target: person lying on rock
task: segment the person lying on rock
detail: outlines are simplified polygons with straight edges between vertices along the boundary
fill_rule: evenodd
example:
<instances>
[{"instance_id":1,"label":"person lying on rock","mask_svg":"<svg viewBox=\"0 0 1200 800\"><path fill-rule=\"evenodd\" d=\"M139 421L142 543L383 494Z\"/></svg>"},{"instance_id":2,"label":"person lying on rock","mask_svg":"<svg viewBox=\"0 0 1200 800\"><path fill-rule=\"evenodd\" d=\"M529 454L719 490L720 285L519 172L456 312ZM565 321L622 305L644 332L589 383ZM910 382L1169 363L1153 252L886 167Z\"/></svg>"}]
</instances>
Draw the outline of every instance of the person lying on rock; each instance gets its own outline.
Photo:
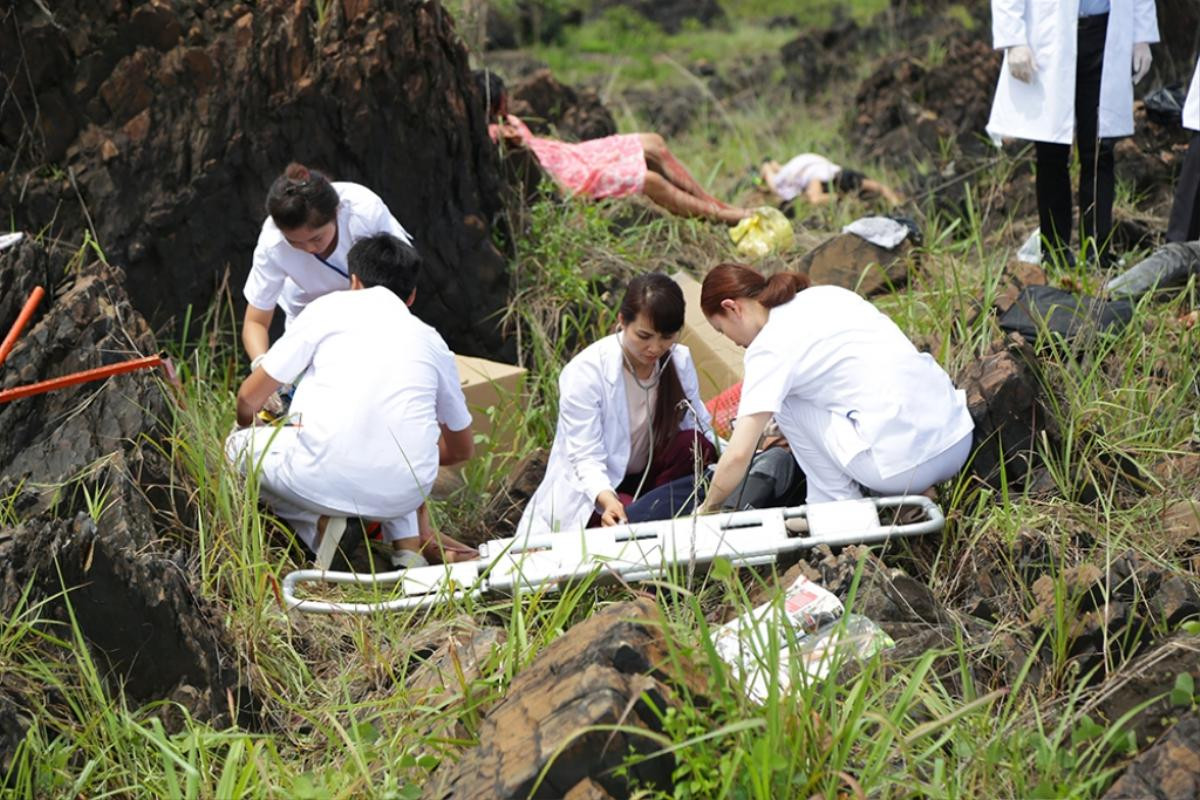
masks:
<instances>
[{"instance_id":1,"label":"person lying on rock","mask_svg":"<svg viewBox=\"0 0 1200 800\"><path fill-rule=\"evenodd\" d=\"M685 476L693 476L714 458L710 417L700 398L698 377L688 348L675 342L684 322L685 302L679 285L662 273L638 275L630 282L619 309L619 331L588 346L564 367L559 378L559 413L545 477L527 505L517 528L518 535L548 531L577 531L583 528L672 517L694 489L694 484L679 489L674 504L658 504L663 516L648 516L641 494Z\"/></svg>"},{"instance_id":2,"label":"person lying on rock","mask_svg":"<svg viewBox=\"0 0 1200 800\"><path fill-rule=\"evenodd\" d=\"M259 365L269 347L269 328L277 305L284 311L289 326L304 308L315 299L328 293L349 288L348 253L359 238L386 232L411 245L412 239L377 195L365 187L351 182L332 182L322 174L293 161L271 185L266 202L268 217L263 223L243 292L247 303L242 330L242 342L253 369Z\"/></svg>"},{"instance_id":3,"label":"person lying on rock","mask_svg":"<svg viewBox=\"0 0 1200 800\"><path fill-rule=\"evenodd\" d=\"M705 191L679 160L673 155L660 135L653 133L619 134L577 143L571 143L534 135L520 119L507 113L507 94L502 80L493 73L481 69L474 74L481 93L488 105L489 130L493 139L513 148L525 148L532 152L545 172L566 192L595 199L626 197L640 193L673 214L685 217L698 217L733 225L752 215L753 211L726 204Z\"/></svg>"},{"instance_id":4,"label":"person lying on rock","mask_svg":"<svg viewBox=\"0 0 1200 800\"><path fill-rule=\"evenodd\" d=\"M719 461L700 512L716 512L740 483L764 428L773 416L807 479L807 503L860 498L866 492L895 495L922 493L960 472L972 449L973 423L963 394L931 356L919 352L893 322L857 293L835 286L809 287L808 277L786 271L767 278L749 267L722 263L710 270L701 287L702 311L714 329L745 349L743 385L734 432Z\"/></svg>"},{"instance_id":5,"label":"person lying on rock","mask_svg":"<svg viewBox=\"0 0 1200 800\"><path fill-rule=\"evenodd\" d=\"M868 195L873 194L883 197L889 205L896 206L903 202L903 198L891 188L856 171L844 168L817 153L801 153L781 166L777 161L767 160L760 166L760 176L772 192L784 202L803 196L809 203L816 205L826 204L842 194Z\"/></svg>"},{"instance_id":6,"label":"person lying on rock","mask_svg":"<svg viewBox=\"0 0 1200 800\"><path fill-rule=\"evenodd\" d=\"M289 523L325 569L350 515L380 522L393 566L409 567L427 564L421 549L442 549L447 562L476 557L476 552L431 530L424 504L440 466L464 461L473 455L472 419L464 397L454 357L439 334L410 313L421 259L413 247L389 233L360 238L347 255L349 287L315 298L259 362L237 393L237 429L227 438L226 452L243 473L258 472L260 497ZM257 413L284 380L302 373L285 426L257 425Z\"/></svg>"}]
</instances>

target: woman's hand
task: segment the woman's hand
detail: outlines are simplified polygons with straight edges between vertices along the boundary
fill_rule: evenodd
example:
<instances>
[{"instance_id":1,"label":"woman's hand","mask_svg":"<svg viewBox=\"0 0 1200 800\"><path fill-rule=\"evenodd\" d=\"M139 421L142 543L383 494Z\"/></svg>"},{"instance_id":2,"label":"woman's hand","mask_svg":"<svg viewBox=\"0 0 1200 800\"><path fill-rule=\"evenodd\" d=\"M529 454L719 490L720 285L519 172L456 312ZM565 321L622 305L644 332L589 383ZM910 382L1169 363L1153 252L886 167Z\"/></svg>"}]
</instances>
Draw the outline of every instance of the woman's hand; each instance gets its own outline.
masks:
<instances>
[{"instance_id":1,"label":"woman's hand","mask_svg":"<svg viewBox=\"0 0 1200 800\"><path fill-rule=\"evenodd\" d=\"M601 513L601 526L606 527L627 523L627 516L624 507L613 490L607 490L600 494L596 501Z\"/></svg>"}]
</instances>

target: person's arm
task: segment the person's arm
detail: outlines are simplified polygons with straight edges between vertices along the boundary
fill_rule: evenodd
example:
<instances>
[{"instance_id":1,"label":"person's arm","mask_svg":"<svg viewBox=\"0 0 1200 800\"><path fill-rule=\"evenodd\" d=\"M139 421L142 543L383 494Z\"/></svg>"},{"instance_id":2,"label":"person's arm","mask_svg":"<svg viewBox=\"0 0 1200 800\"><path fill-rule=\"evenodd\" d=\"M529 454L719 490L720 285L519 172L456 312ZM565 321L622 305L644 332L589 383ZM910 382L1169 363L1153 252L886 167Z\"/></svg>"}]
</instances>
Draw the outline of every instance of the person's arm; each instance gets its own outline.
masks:
<instances>
[{"instance_id":1,"label":"person's arm","mask_svg":"<svg viewBox=\"0 0 1200 800\"><path fill-rule=\"evenodd\" d=\"M282 383L274 379L260 366L253 371L242 383L237 394L237 423L239 427L247 427L253 424L256 415L263 407L271 395L279 389Z\"/></svg>"},{"instance_id":2,"label":"person's arm","mask_svg":"<svg viewBox=\"0 0 1200 800\"><path fill-rule=\"evenodd\" d=\"M872 192L882 196L892 207L903 203L903 198L889 187L882 183L873 179L868 178L864 178L862 182L862 189L868 192Z\"/></svg>"},{"instance_id":3,"label":"person's arm","mask_svg":"<svg viewBox=\"0 0 1200 800\"><path fill-rule=\"evenodd\" d=\"M1003 50L1016 46L1028 46L1029 42L1025 14L1025 0L992 0L993 42L994 49Z\"/></svg>"},{"instance_id":4,"label":"person's arm","mask_svg":"<svg viewBox=\"0 0 1200 800\"><path fill-rule=\"evenodd\" d=\"M270 346L269 335L269 329L274 313L274 308L265 310L248 305L244 316L241 336L243 345L247 354L251 361L266 353Z\"/></svg>"},{"instance_id":5,"label":"person's arm","mask_svg":"<svg viewBox=\"0 0 1200 800\"><path fill-rule=\"evenodd\" d=\"M1155 44L1160 41L1160 34L1157 17L1155 0L1134 0L1133 17L1133 42L1138 43Z\"/></svg>"},{"instance_id":6,"label":"person's arm","mask_svg":"<svg viewBox=\"0 0 1200 800\"><path fill-rule=\"evenodd\" d=\"M825 191L822 182L814 179L809 181L805 188L805 196L808 202L813 205L821 205L827 203L831 199L831 195Z\"/></svg>"},{"instance_id":7,"label":"person's arm","mask_svg":"<svg viewBox=\"0 0 1200 800\"><path fill-rule=\"evenodd\" d=\"M473 431L470 425L461 430L453 431L444 423L440 424L441 434L439 441L439 464L443 466L450 466L464 462L473 457L474 453L474 438Z\"/></svg>"},{"instance_id":8,"label":"person's arm","mask_svg":"<svg viewBox=\"0 0 1200 800\"><path fill-rule=\"evenodd\" d=\"M628 522L626 510L614 490L607 489L598 495L596 505L600 513L600 522L602 527L607 527Z\"/></svg>"},{"instance_id":9,"label":"person's arm","mask_svg":"<svg viewBox=\"0 0 1200 800\"><path fill-rule=\"evenodd\" d=\"M738 418L730 441L719 459L716 470L699 513L704 514L719 511L724 501L729 497L745 476L757 444L762 433L772 416L770 412L760 412Z\"/></svg>"},{"instance_id":10,"label":"person's arm","mask_svg":"<svg viewBox=\"0 0 1200 800\"><path fill-rule=\"evenodd\" d=\"M616 515L614 504L620 505L606 470L607 452L604 439L603 410L604 378L598 364L576 358L564 368L559 379L559 414L555 444L561 446L570 465L569 474L575 486L587 496L602 513L610 510Z\"/></svg>"}]
</instances>

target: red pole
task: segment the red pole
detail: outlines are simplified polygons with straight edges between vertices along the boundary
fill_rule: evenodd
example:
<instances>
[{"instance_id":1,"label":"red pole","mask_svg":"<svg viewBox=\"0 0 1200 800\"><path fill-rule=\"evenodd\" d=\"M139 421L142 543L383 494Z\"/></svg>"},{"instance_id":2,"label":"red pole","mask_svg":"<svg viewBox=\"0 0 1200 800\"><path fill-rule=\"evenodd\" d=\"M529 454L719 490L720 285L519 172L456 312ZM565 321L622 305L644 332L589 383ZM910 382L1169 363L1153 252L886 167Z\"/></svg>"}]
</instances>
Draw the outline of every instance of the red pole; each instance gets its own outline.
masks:
<instances>
[{"instance_id":1,"label":"red pole","mask_svg":"<svg viewBox=\"0 0 1200 800\"><path fill-rule=\"evenodd\" d=\"M129 360L62 376L37 383L16 387L0 392L0 404L14 400L109 377L115 375L158 366L164 363L162 356L157 355Z\"/></svg>"},{"instance_id":2,"label":"red pole","mask_svg":"<svg viewBox=\"0 0 1200 800\"><path fill-rule=\"evenodd\" d=\"M35 287L3 342L0 346L0 365L4 362L15 345L16 341L44 295L44 289L40 285Z\"/></svg>"}]
</instances>

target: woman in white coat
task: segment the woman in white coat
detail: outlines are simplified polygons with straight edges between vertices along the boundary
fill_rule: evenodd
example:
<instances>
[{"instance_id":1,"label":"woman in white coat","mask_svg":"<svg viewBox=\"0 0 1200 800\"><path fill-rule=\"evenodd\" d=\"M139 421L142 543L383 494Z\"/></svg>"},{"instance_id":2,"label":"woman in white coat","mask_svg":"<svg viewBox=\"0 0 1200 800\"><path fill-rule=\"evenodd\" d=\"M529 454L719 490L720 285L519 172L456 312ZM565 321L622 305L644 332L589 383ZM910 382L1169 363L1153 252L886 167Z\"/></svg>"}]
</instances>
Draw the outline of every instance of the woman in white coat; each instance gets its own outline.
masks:
<instances>
[{"instance_id":1,"label":"woman in white coat","mask_svg":"<svg viewBox=\"0 0 1200 800\"><path fill-rule=\"evenodd\" d=\"M648 520L650 511L636 501L648 491L699 471L714 458L709 414L700 398L696 371L688 348L675 342L684 320L685 302L679 285L661 272L636 276L629 285L619 311L620 331L588 346L563 368L559 381L559 415L545 477L526 508L517 529L520 534L577 531L582 528ZM683 507L692 493L680 491L668 516Z\"/></svg>"},{"instance_id":2,"label":"woman in white coat","mask_svg":"<svg viewBox=\"0 0 1200 800\"><path fill-rule=\"evenodd\" d=\"M243 290L247 305L242 328L242 341L254 369L270 347L269 330L277 303L283 309L289 322L311 301L330 292L349 289L350 281L347 264L348 252L358 239L386 232L411 245L412 239L377 195L365 187L351 182L331 182L321 173L294 162L272 183L267 200L268 217L264 222L254 253L252 267Z\"/></svg>"},{"instance_id":3,"label":"woman in white coat","mask_svg":"<svg viewBox=\"0 0 1200 800\"><path fill-rule=\"evenodd\" d=\"M1133 85L1148 73L1151 61L1149 44L1159 40L1154 0L992 0L994 46L1006 53L986 131L998 144L1003 137L1036 142L1036 185L1043 246L1050 258L1064 259L1071 241L1070 145L1075 139L1081 164L1079 190L1082 243L1091 242L1097 256L1105 253L1111 231L1115 180L1113 172L1113 139L1133 135Z\"/></svg>"},{"instance_id":4,"label":"woman in white coat","mask_svg":"<svg viewBox=\"0 0 1200 800\"><path fill-rule=\"evenodd\" d=\"M865 490L887 495L920 493L960 472L972 448L973 424L963 393L928 354L918 352L897 325L856 293L834 286L808 287L807 276L782 272L767 278L746 266L721 263L708 273L702 287L700 306L715 330L746 349L742 392L733 434L719 461L701 512L717 511L742 479L763 430L773 416L807 479L808 503L860 498Z\"/></svg>"},{"instance_id":5,"label":"woman in white coat","mask_svg":"<svg viewBox=\"0 0 1200 800\"><path fill-rule=\"evenodd\" d=\"M1166 236L1167 242L1178 242L1200 240L1200 61L1198 61L1183 110L1182 121L1184 127L1193 131L1189 147L1180 172Z\"/></svg>"}]
</instances>

